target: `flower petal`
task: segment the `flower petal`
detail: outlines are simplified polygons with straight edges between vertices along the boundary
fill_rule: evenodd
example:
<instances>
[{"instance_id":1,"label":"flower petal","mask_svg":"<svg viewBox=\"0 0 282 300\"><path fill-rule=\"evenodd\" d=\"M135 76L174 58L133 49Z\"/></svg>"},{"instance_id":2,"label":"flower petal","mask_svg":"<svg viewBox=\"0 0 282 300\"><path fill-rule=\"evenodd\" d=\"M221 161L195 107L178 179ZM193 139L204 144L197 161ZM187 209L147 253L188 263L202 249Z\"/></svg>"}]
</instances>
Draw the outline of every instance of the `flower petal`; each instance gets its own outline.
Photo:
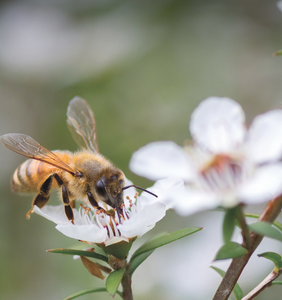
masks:
<instances>
[{"instance_id":1,"label":"flower petal","mask_svg":"<svg viewBox=\"0 0 282 300\"><path fill-rule=\"evenodd\" d=\"M257 163L262 163L262 162L279 160L282 155L282 110L273 110L258 116L254 119L249 129L249 130L246 142L246 150L250 159Z\"/></svg>"},{"instance_id":2,"label":"flower petal","mask_svg":"<svg viewBox=\"0 0 282 300\"><path fill-rule=\"evenodd\" d=\"M245 125L244 127L245 116L241 106L235 101L229 98L211 97L200 103L198 107L194 111L191 116L190 127L190 131L193 138L197 143L200 146L214 153L222 153L230 151L237 147L243 142L245 134Z\"/></svg>"},{"instance_id":3,"label":"flower petal","mask_svg":"<svg viewBox=\"0 0 282 300\"><path fill-rule=\"evenodd\" d=\"M76 225L70 224L66 225L60 224L55 227L55 228L62 233L68 237L73 238L79 240L86 241L92 243L100 243L104 242L107 238L107 232L106 228L100 229L97 225L93 224L89 225Z\"/></svg>"},{"instance_id":4,"label":"flower petal","mask_svg":"<svg viewBox=\"0 0 282 300\"><path fill-rule=\"evenodd\" d=\"M173 208L178 214L182 216L186 216L191 215L198 212L215 208L220 206L221 202L219 198L215 194L209 193L189 187L187 187L183 190L180 190L174 194L174 204Z\"/></svg>"},{"instance_id":5,"label":"flower petal","mask_svg":"<svg viewBox=\"0 0 282 300\"><path fill-rule=\"evenodd\" d=\"M240 201L247 204L259 204L274 199L282 193L282 163L276 163L278 164L266 165L262 166L257 169L251 178L242 185L239 189L237 194Z\"/></svg>"},{"instance_id":6,"label":"flower petal","mask_svg":"<svg viewBox=\"0 0 282 300\"><path fill-rule=\"evenodd\" d=\"M156 222L162 219L165 215L166 210L166 206L160 202L156 202L149 205L145 206L140 209L136 214L131 215L129 220L125 220L123 224L117 226L122 235L128 238L137 236L141 236L154 227Z\"/></svg>"},{"instance_id":7,"label":"flower petal","mask_svg":"<svg viewBox=\"0 0 282 300\"><path fill-rule=\"evenodd\" d=\"M142 193L138 200L141 206L145 206L153 203L154 202L160 202L166 204L167 208L172 208L172 204L174 196L173 195L180 190L181 190L185 189L184 182L181 178L173 177L167 177L169 178L159 180L151 187L147 189L148 191L152 192L158 196L158 198L155 197L145 192Z\"/></svg>"},{"instance_id":8,"label":"flower petal","mask_svg":"<svg viewBox=\"0 0 282 300\"><path fill-rule=\"evenodd\" d=\"M51 206L47 205L40 209L35 205L33 209L35 213L36 213L53 222L57 224L69 224L70 222L68 221L64 211L64 205L55 206Z\"/></svg>"},{"instance_id":9,"label":"flower petal","mask_svg":"<svg viewBox=\"0 0 282 300\"><path fill-rule=\"evenodd\" d=\"M192 176L194 174L189 163L189 158L187 154L180 146L173 142L169 141L160 141L158 142L153 142L141 148L134 153L133 154L130 163L130 169L135 173L141 176L143 176L152 180L156 180L168 177L175 176L183 178L185 180L189 180Z\"/></svg>"},{"instance_id":10,"label":"flower petal","mask_svg":"<svg viewBox=\"0 0 282 300\"><path fill-rule=\"evenodd\" d=\"M124 203L127 209L129 206L129 201L127 199L128 196L130 199L134 199L134 197L137 191L136 190L134 187L130 187L130 188L124 190L123 194L124 196ZM133 183L129 180L126 178L125 179L125 187L128 186L132 185Z\"/></svg>"},{"instance_id":11,"label":"flower petal","mask_svg":"<svg viewBox=\"0 0 282 300\"><path fill-rule=\"evenodd\" d=\"M129 239L124 237L115 237L117 236L114 237L110 239L105 242L105 246L109 246L120 242L122 241L129 242Z\"/></svg>"}]
</instances>

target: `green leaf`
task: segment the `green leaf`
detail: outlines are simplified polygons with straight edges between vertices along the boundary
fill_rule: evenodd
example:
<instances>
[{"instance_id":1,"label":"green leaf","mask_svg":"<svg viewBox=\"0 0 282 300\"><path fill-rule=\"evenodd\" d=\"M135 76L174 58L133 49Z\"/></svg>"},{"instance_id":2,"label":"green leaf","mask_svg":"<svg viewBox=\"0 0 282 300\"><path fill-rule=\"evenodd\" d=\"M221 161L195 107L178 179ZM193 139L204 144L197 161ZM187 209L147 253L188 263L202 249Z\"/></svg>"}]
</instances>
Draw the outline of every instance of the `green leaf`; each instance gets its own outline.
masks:
<instances>
[{"instance_id":1,"label":"green leaf","mask_svg":"<svg viewBox=\"0 0 282 300\"><path fill-rule=\"evenodd\" d=\"M271 285L271 286L276 285L282 285L282 281L273 281Z\"/></svg>"},{"instance_id":2,"label":"green leaf","mask_svg":"<svg viewBox=\"0 0 282 300\"><path fill-rule=\"evenodd\" d=\"M130 263L130 267L129 271L131 277L133 273L141 263L147 259L154 251L155 250L151 250L137 256L132 259L131 259Z\"/></svg>"},{"instance_id":3,"label":"green leaf","mask_svg":"<svg viewBox=\"0 0 282 300\"><path fill-rule=\"evenodd\" d=\"M258 254L259 257L263 257L270 260L274 263L275 267L274 272L277 273L282 266L282 257L278 254L274 252L264 252L266 253Z\"/></svg>"},{"instance_id":4,"label":"green leaf","mask_svg":"<svg viewBox=\"0 0 282 300\"><path fill-rule=\"evenodd\" d=\"M213 260L222 260L226 259L239 257L244 255L248 252L247 249L246 249L239 244L231 241L222 246L217 253L215 259Z\"/></svg>"},{"instance_id":5,"label":"green leaf","mask_svg":"<svg viewBox=\"0 0 282 300\"><path fill-rule=\"evenodd\" d=\"M223 235L224 243L226 243L230 241L235 227L236 213L234 209L228 209L226 212L224 219L223 226Z\"/></svg>"},{"instance_id":6,"label":"green leaf","mask_svg":"<svg viewBox=\"0 0 282 300\"><path fill-rule=\"evenodd\" d=\"M250 231L252 231L263 236L265 236L282 241L282 234L269 223L267 222L256 222L258 223L254 223L248 226Z\"/></svg>"},{"instance_id":7,"label":"green leaf","mask_svg":"<svg viewBox=\"0 0 282 300\"><path fill-rule=\"evenodd\" d=\"M106 247L104 243L98 244L95 245L99 246L106 254L110 254L118 258L122 259L126 259L126 258L131 247L133 242L137 239L135 238L130 238L128 242L126 241L121 241L117 243L112 244Z\"/></svg>"},{"instance_id":8,"label":"green leaf","mask_svg":"<svg viewBox=\"0 0 282 300\"><path fill-rule=\"evenodd\" d=\"M72 249L68 249L58 248L60 249L55 249L47 250L47 252L53 253L57 253L69 255L76 255L81 256L90 257L102 260L106 262L108 262L108 260L107 256L102 255L94 252L88 251L78 250Z\"/></svg>"},{"instance_id":9,"label":"green leaf","mask_svg":"<svg viewBox=\"0 0 282 300\"><path fill-rule=\"evenodd\" d=\"M244 214L246 217L258 219L260 216L260 214L250 213L246 213ZM279 230L282 232L282 224L276 220L271 224L274 226Z\"/></svg>"},{"instance_id":10,"label":"green leaf","mask_svg":"<svg viewBox=\"0 0 282 300\"><path fill-rule=\"evenodd\" d=\"M132 256L130 263L132 263L133 259L142 254L156 249L157 248L187 236L197 232L203 229L204 228L184 228L186 229L181 229L171 233L166 233L152 239L144 244L138 249L135 252Z\"/></svg>"},{"instance_id":11,"label":"green leaf","mask_svg":"<svg viewBox=\"0 0 282 300\"><path fill-rule=\"evenodd\" d=\"M282 55L282 50L279 50L273 54L273 56L277 56Z\"/></svg>"},{"instance_id":12,"label":"green leaf","mask_svg":"<svg viewBox=\"0 0 282 300\"><path fill-rule=\"evenodd\" d=\"M72 294L63 299L64 300L71 300L87 294L101 292L107 292L106 288L98 288L94 289L86 289ZM117 291L117 295L118 293L119 295L122 299L124 299L122 293L119 291Z\"/></svg>"},{"instance_id":13,"label":"green leaf","mask_svg":"<svg viewBox=\"0 0 282 300\"><path fill-rule=\"evenodd\" d=\"M242 290L238 284L237 282L234 287L233 291L232 291L235 296L236 300L241 300L243 296L243 294ZM224 277L226 272L218 268L212 266L211 268L215 270L222 278Z\"/></svg>"},{"instance_id":14,"label":"green leaf","mask_svg":"<svg viewBox=\"0 0 282 300\"><path fill-rule=\"evenodd\" d=\"M125 267L121 269L116 271L111 272L106 281L106 289L113 297L117 291L119 285L122 279L125 272Z\"/></svg>"}]
</instances>

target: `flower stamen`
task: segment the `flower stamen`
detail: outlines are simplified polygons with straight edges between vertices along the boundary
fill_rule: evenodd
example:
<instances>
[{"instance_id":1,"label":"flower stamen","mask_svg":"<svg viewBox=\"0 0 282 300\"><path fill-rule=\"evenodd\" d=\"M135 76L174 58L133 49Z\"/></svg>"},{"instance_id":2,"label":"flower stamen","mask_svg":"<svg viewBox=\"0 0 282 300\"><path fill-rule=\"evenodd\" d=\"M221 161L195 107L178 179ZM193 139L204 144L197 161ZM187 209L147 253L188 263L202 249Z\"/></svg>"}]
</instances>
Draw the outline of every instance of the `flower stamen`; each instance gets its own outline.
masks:
<instances>
[{"instance_id":1,"label":"flower stamen","mask_svg":"<svg viewBox=\"0 0 282 300\"><path fill-rule=\"evenodd\" d=\"M200 178L199 182L202 187L206 190L219 191L224 191L229 190L233 188L241 182L242 182L242 175L243 173L242 162L239 161L228 155L219 154L212 157L214 158L200 170Z\"/></svg>"}]
</instances>

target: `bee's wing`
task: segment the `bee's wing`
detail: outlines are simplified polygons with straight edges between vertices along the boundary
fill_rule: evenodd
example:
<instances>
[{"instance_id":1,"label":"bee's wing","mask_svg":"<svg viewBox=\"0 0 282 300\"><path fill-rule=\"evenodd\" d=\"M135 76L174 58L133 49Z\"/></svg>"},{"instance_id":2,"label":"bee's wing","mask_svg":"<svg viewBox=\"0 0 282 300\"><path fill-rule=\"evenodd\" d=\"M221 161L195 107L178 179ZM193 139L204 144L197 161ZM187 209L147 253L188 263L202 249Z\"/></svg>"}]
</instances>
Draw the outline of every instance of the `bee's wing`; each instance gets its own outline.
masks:
<instances>
[{"instance_id":1,"label":"bee's wing","mask_svg":"<svg viewBox=\"0 0 282 300\"><path fill-rule=\"evenodd\" d=\"M11 133L9 134L5 134L0 137L1 142L8 148L13 151L26 157L42 161L66 171L72 174L76 171L70 167L57 157L54 153L43 147L41 145L28 135L15 133Z\"/></svg>"},{"instance_id":2,"label":"bee's wing","mask_svg":"<svg viewBox=\"0 0 282 300\"><path fill-rule=\"evenodd\" d=\"M94 115L92 111L89 106L85 100L79 97L74 97L70 102L67 111L67 123L70 131L75 141L80 147L84 149L89 150L95 153L99 153L99 150L97 140L96 125Z\"/></svg>"}]
</instances>

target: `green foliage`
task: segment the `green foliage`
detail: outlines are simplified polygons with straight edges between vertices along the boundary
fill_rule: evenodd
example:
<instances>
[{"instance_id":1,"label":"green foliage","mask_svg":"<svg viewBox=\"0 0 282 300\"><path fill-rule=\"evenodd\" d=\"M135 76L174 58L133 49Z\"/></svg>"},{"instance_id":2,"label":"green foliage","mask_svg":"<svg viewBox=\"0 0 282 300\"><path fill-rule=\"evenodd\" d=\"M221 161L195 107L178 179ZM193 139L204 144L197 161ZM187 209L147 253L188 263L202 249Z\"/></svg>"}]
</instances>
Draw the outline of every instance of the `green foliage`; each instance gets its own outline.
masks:
<instances>
[{"instance_id":1,"label":"green foliage","mask_svg":"<svg viewBox=\"0 0 282 300\"><path fill-rule=\"evenodd\" d=\"M264 253L258 254L259 257L263 257L270 260L274 263L275 267L274 272L276 272L277 274L278 270L282 267L282 257L278 254L274 252L266 252Z\"/></svg>"},{"instance_id":2,"label":"green foliage","mask_svg":"<svg viewBox=\"0 0 282 300\"><path fill-rule=\"evenodd\" d=\"M278 56L282 55L282 50L280 50L276 51L273 55L274 56Z\"/></svg>"},{"instance_id":3,"label":"green foliage","mask_svg":"<svg viewBox=\"0 0 282 300\"><path fill-rule=\"evenodd\" d=\"M234 231L235 226L236 214L234 209L228 209L226 212L224 219L223 226L223 238L225 243L229 242L231 239L232 235Z\"/></svg>"},{"instance_id":4,"label":"green foliage","mask_svg":"<svg viewBox=\"0 0 282 300\"><path fill-rule=\"evenodd\" d=\"M203 229L204 228L184 228L186 229L181 229L173 232L171 233L165 233L157 237L152 239L144 244L138 249L135 252L132 256L131 260L138 256L139 255L144 253L150 251L167 244L197 232Z\"/></svg>"},{"instance_id":5,"label":"green foliage","mask_svg":"<svg viewBox=\"0 0 282 300\"><path fill-rule=\"evenodd\" d=\"M233 291L232 291L235 296L236 300L241 300L243 296L243 294L242 290L238 284L239 283L236 283L234 288ZM211 268L215 270L222 278L225 276L226 272L218 268L212 266Z\"/></svg>"},{"instance_id":6,"label":"green foliage","mask_svg":"<svg viewBox=\"0 0 282 300\"><path fill-rule=\"evenodd\" d=\"M114 271L109 275L106 281L106 289L113 297L117 291L119 285L122 279L126 269L125 270L125 267L119 270L115 271Z\"/></svg>"},{"instance_id":7,"label":"green foliage","mask_svg":"<svg viewBox=\"0 0 282 300\"><path fill-rule=\"evenodd\" d=\"M248 252L246 248L243 247L239 244L231 241L222 246L217 253L215 259L213 260L221 260L239 257L244 255Z\"/></svg>"},{"instance_id":8,"label":"green foliage","mask_svg":"<svg viewBox=\"0 0 282 300\"><path fill-rule=\"evenodd\" d=\"M258 223L254 223L248 226L250 231L252 231L263 236L265 236L282 241L282 234L269 223L267 222L256 222Z\"/></svg>"},{"instance_id":9,"label":"green foliage","mask_svg":"<svg viewBox=\"0 0 282 300\"><path fill-rule=\"evenodd\" d=\"M47 252L54 253L64 254L69 255L76 255L81 256L90 257L105 261L106 262L108 262L108 260L107 256L102 255L94 252L81 250L70 249L66 249L61 248L57 249L53 249L47 250Z\"/></svg>"},{"instance_id":10,"label":"green foliage","mask_svg":"<svg viewBox=\"0 0 282 300\"><path fill-rule=\"evenodd\" d=\"M87 289L77 292L74 293L70 295L63 299L64 300L71 300L87 294L101 292L107 292L107 289L105 288L96 288L94 289ZM119 296L123 299L124 299L121 292L119 291L115 292L120 295Z\"/></svg>"},{"instance_id":11,"label":"green foliage","mask_svg":"<svg viewBox=\"0 0 282 300\"><path fill-rule=\"evenodd\" d=\"M132 274L135 270L146 258L152 254L155 249L187 236L197 232L203 229L204 228L184 228L186 229L181 229L171 233L165 233L158 236L150 240L137 249L134 254L133 254L129 263L130 265L130 274Z\"/></svg>"},{"instance_id":12,"label":"green foliage","mask_svg":"<svg viewBox=\"0 0 282 300\"><path fill-rule=\"evenodd\" d=\"M260 214L250 213L245 213L245 215L244 213L245 217L258 219L260 216ZM276 220L271 224L274 226L279 230L282 232L282 224Z\"/></svg>"},{"instance_id":13,"label":"green foliage","mask_svg":"<svg viewBox=\"0 0 282 300\"><path fill-rule=\"evenodd\" d=\"M152 251L148 251L135 257L135 258L131 260L130 264L130 268L129 273L131 277L133 273L141 263L147 259L154 251L155 250L150 250Z\"/></svg>"},{"instance_id":14,"label":"green foliage","mask_svg":"<svg viewBox=\"0 0 282 300\"><path fill-rule=\"evenodd\" d=\"M126 259L126 258L131 247L133 242L136 238L131 238L133 239L129 239L129 242L123 241L118 242L108 246L104 246L106 245L102 243L100 244L95 244L100 247L101 247L106 254L109 254L114 256L120 259Z\"/></svg>"}]
</instances>

